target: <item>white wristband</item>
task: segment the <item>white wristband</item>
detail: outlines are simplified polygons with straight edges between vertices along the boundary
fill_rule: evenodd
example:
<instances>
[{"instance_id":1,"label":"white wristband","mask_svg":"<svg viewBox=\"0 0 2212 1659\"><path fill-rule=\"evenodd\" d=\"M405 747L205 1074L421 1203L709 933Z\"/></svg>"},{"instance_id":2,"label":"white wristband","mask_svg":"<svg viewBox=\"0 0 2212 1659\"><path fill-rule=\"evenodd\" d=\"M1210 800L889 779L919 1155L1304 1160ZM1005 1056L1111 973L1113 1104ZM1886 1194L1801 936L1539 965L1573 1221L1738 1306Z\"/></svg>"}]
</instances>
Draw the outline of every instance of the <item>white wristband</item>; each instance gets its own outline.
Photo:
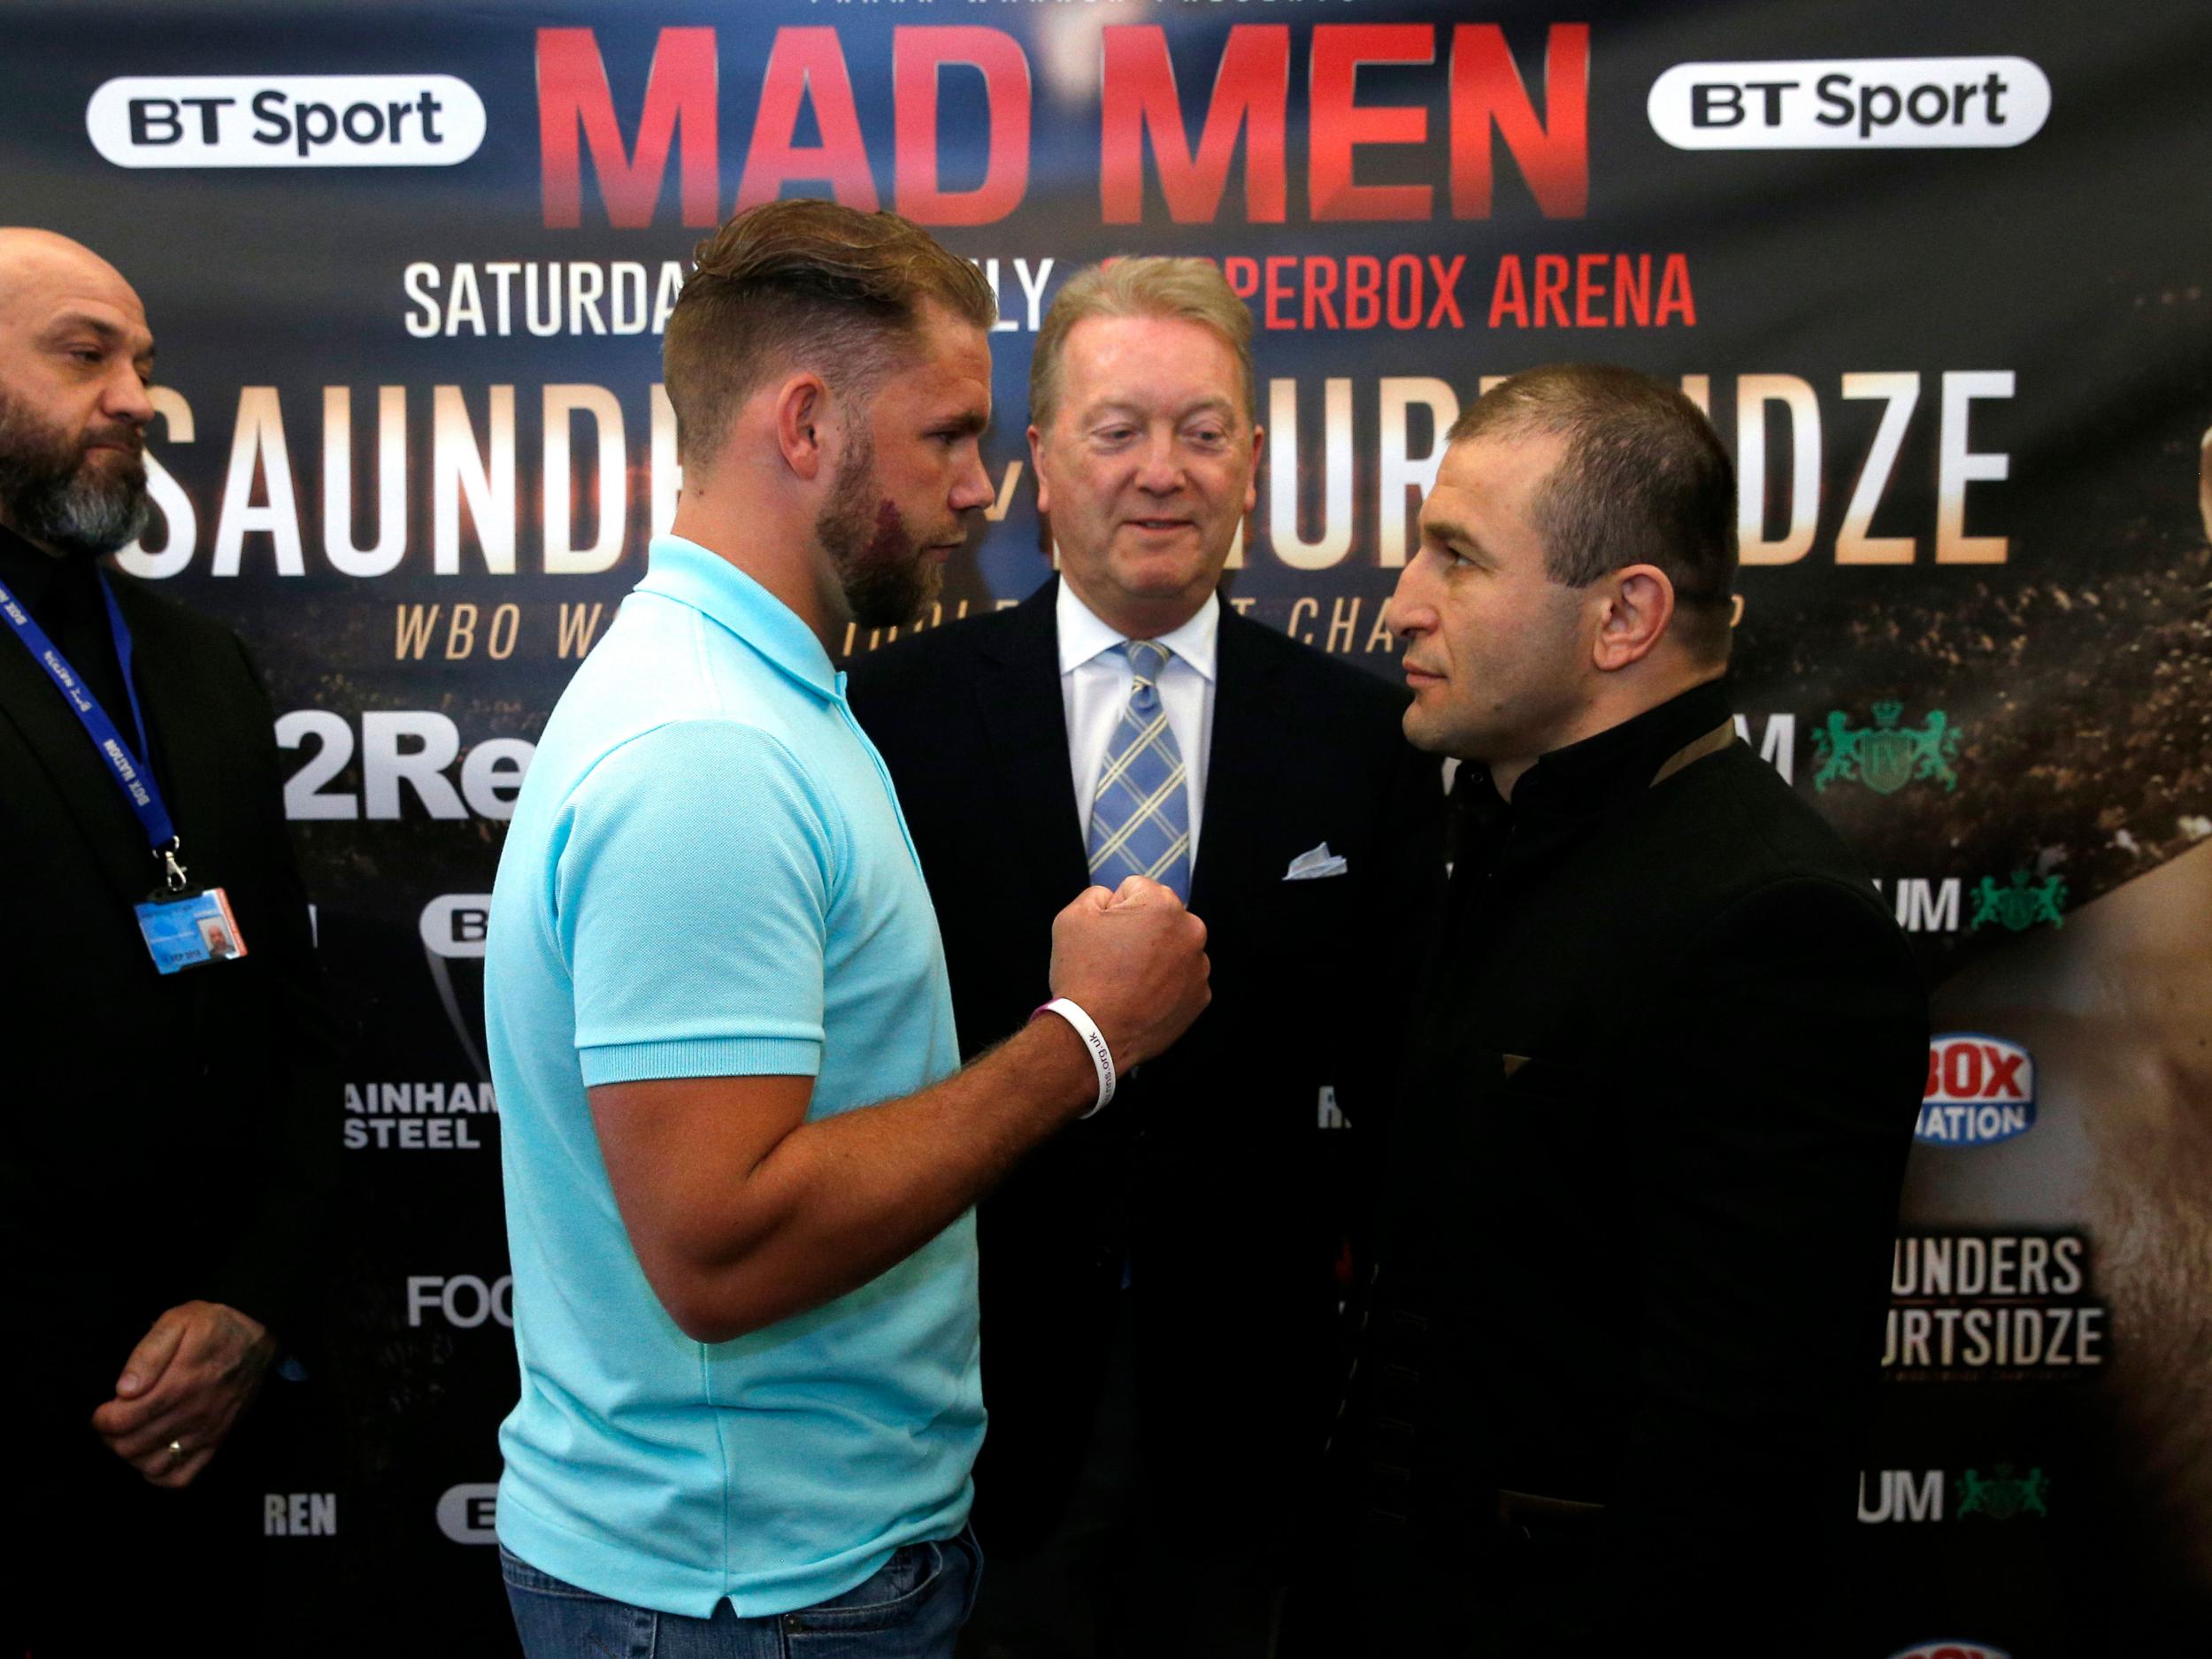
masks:
<instances>
[{"instance_id":1,"label":"white wristband","mask_svg":"<svg viewBox=\"0 0 2212 1659\"><path fill-rule=\"evenodd\" d=\"M1068 1022L1082 1040L1093 1063L1098 1083L1098 1094L1095 1103L1081 1116L1087 1119L1108 1105L1115 1096L1117 1076L1110 1048L1096 1024L1080 1006L1066 997L1057 997L1039 1007L1032 1015L1054 1012Z\"/></svg>"}]
</instances>

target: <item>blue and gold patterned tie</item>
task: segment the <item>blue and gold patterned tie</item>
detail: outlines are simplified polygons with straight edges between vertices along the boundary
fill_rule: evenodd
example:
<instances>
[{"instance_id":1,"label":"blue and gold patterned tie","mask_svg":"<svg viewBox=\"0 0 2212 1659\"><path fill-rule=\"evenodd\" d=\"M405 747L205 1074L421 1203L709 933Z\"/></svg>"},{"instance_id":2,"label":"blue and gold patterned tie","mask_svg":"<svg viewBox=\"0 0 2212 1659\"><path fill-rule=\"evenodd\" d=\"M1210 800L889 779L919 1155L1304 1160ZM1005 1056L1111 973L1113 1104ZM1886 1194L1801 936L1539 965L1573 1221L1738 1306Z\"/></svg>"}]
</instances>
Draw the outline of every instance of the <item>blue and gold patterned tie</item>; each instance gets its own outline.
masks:
<instances>
[{"instance_id":1,"label":"blue and gold patterned tie","mask_svg":"<svg viewBox=\"0 0 2212 1659\"><path fill-rule=\"evenodd\" d=\"M1094 882L1112 889L1131 873L1145 875L1187 899L1192 861L1185 764L1156 684L1170 652L1156 641L1132 641L1118 648L1133 665L1133 681L1130 699L1108 747L1093 799L1088 833L1089 867Z\"/></svg>"}]
</instances>

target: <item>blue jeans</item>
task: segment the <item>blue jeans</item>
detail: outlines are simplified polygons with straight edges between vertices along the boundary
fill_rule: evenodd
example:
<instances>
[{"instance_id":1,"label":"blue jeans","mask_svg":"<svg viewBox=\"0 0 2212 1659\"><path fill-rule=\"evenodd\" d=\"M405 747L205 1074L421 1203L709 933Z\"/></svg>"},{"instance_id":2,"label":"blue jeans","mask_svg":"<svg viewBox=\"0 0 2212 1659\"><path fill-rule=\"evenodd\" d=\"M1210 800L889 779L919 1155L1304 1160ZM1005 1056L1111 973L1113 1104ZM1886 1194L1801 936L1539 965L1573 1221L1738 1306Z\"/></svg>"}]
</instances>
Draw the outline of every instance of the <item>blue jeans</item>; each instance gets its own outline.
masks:
<instances>
[{"instance_id":1,"label":"blue jeans","mask_svg":"<svg viewBox=\"0 0 2212 1659\"><path fill-rule=\"evenodd\" d=\"M706 1619L644 1609L600 1596L545 1574L501 1547L503 1577L521 1643L528 1659L951 1659L957 1632L969 1616L983 1561L970 1530L954 1537L902 1547L877 1572L849 1591L813 1606L780 1615L741 1618L725 1599Z\"/></svg>"}]
</instances>

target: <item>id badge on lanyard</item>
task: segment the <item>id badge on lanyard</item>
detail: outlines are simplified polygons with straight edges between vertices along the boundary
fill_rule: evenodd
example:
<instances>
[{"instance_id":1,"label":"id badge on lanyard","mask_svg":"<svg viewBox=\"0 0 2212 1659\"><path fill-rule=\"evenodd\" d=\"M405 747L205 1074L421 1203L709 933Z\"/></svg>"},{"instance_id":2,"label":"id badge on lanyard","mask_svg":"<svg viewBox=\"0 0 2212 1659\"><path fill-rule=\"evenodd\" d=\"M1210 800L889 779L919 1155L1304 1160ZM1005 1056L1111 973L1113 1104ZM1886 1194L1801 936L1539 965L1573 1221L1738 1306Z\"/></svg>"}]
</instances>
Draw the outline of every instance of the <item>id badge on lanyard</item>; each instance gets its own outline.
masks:
<instances>
[{"instance_id":1,"label":"id badge on lanyard","mask_svg":"<svg viewBox=\"0 0 2212 1659\"><path fill-rule=\"evenodd\" d=\"M63 695L147 837L149 849L158 868L158 886L134 910L157 972L165 975L189 967L243 957L248 949L223 888L192 888L180 855L181 846L150 765L142 757L149 754L145 724L131 672L133 640L104 578L98 580L138 740L134 750L67 660L7 587L0 584L0 616Z\"/></svg>"}]
</instances>

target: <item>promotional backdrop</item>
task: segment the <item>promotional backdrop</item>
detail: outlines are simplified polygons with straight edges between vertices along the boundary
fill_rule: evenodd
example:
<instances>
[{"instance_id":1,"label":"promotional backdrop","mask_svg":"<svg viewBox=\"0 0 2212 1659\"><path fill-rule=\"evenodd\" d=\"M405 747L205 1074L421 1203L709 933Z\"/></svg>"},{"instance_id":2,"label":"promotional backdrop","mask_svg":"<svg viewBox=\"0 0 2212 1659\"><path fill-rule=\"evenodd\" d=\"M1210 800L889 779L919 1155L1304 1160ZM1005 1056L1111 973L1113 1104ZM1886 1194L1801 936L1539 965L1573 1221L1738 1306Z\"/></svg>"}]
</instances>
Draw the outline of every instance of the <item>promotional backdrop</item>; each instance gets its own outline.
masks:
<instances>
[{"instance_id":1,"label":"promotional backdrop","mask_svg":"<svg viewBox=\"0 0 2212 1659\"><path fill-rule=\"evenodd\" d=\"M2212 417L2212 123L2203 96L2212 15L2185 0L2090 13L2075 5L1425 4L1400 0L749 0L741 6L213 4L0 9L0 220L58 228L111 257L142 293L162 347L150 460L161 520L122 565L237 627L269 680L329 992L348 1035L348 1083L326 1109L347 1164L323 1315L234 1455L255 1460L258 1620L332 1643L511 1650L491 1544L497 1423L515 1395L493 1098L481 1038L482 927L503 829L549 706L633 584L679 487L658 340L694 242L737 207L795 193L906 212L981 266L999 293L991 507L926 626L1018 599L1049 573L1022 433L1030 339L1058 283L1083 263L1133 251L1215 258L1254 311L1267 449L1229 594L1250 615L1387 677L1396 669L1380 617L1449 422L1491 378L1555 359L1616 360L1679 382L1715 419L1742 472L1739 706L1748 741L1858 845L1937 984L1938 1031L1897 1251L1881 1412L1863 1480L1852 1649L1868 1655L2184 1654L2212 1641L2212 928L2205 430ZM1311 998L1388 963L1403 918L1373 917L1373 962L1311 964ZM1786 1640L1715 1624L1715 1649Z\"/></svg>"}]
</instances>

